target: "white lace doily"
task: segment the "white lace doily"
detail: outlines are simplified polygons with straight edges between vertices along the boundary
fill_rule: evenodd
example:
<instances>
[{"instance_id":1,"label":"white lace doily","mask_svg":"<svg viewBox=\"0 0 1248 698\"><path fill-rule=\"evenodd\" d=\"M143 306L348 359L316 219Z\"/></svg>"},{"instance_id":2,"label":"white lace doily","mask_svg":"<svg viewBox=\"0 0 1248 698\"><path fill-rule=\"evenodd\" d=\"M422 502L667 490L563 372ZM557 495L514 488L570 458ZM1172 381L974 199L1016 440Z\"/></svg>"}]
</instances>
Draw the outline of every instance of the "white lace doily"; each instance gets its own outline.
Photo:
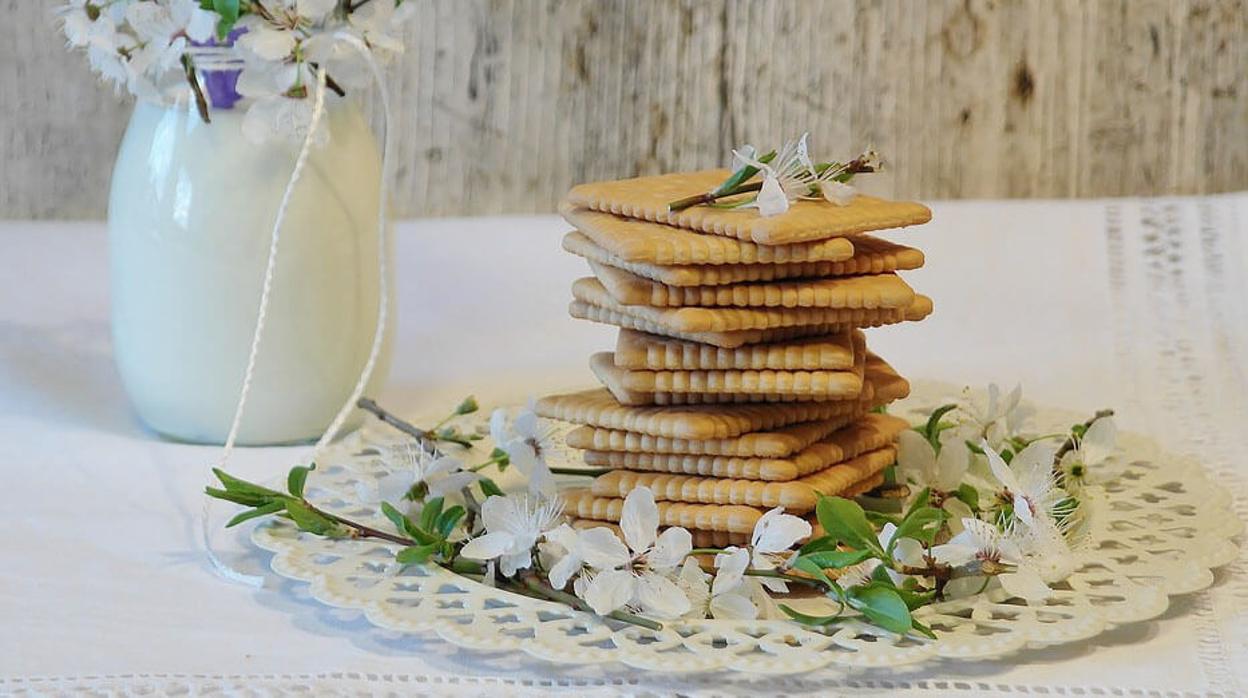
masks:
<instances>
[{"instance_id":1,"label":"white lace doily","mask_svg":"<svg viewBox=\"0 0 1248 698\"><path fill-rule=\"evenodd\" d=\"M1209 482L1200 463L1160 451L1149 439L1125 433L1120 437L1126 468L1089 503L1087 530L1077 553L1077 569L1043 606L1004 600L1000 591L923 607L915 615L935 630L938 640L898 636L852 619L820 633L785 620L666 622L660 632L619 625L562 606L485 586L437 567L410 566L395 574L392 566L395 546L373 541L325 539L300 532L278 519L256 527L251 540L274 555L270 566L281 576L310 583L312 596L330 606L361 610L374 625L400 632L433 632L459 647L520 651L558 663L620 663L645 669L686 672L727 669L758 674L803 672L819 668L899 666L936 659L975 660L999 657L1018 650L1086 640L1116 626L1156 617L1167 609L1169 596L1197 592L1213 583L1211 569L1232 562L1239 552L1231 540L1243 527L1230 509L1230 494ZM364 430L338 444L308 480L307 498L329 511L388 530L390 525L375 508L358 501L358 484L387 474L375 458L362 452L371 443L394 436L378 427ZM929 405L953 393L949 385L918 385L913 396L892 411L905 417L912 405ZM1041 408L1031 424L1039 433L1068 427L1086 416ZM576 466L573 452L560 453L561 465ZM487 439L478 449L485 454L491 449Z\"/></svg>"}]
</instances>

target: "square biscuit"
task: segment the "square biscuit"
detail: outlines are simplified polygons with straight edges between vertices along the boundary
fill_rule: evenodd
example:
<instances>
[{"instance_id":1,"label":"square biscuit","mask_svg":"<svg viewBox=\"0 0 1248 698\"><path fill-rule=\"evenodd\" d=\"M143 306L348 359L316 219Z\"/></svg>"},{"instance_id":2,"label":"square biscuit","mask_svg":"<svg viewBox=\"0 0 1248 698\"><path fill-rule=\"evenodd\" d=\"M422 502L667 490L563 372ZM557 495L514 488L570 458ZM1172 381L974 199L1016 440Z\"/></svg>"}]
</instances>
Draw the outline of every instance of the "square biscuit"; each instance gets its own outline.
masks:
<instances>
[{"instance_id":1,"label":"square biscuit","mask_svg":"<svg viewBox=\"0 0 1248 698\"><path fill-rule=\"evenodd\" d=\"M845 414L845 405L838 403L793 403L774 405L713 405L678 407L630 406L622 405L604 388L594 388L577 392L543 397L536 402L535 411L541 417L604 428L682 439L711 439L735 437L745 433L771 430L794 424L834 418Z\"/></svg>"},{"instance_id":2,"label":"square biscuit","mask_svg":"<svg viewBox=\"0 0 1248 698\"><path fill-rule=\"evenodd\" d=\"M586 451L585 460L589 464L629 467L615 460L624 452L663 454L717 455L768 458L783 458L801 450L855 420L860 415L860 410L852 410L842 416L792 425L769 431L752 432L724 439L674 439L635 432L580 426L569 431L565 438L568 446Z\"/></svg>"},{"instance_id":3,"label":"square biscuit","mask_svg":"<svg viewBox=\"0 0 1248 698\"><path fill-rule=\"evenodd\" d=\"M707 455L610 451L587 451L584 455L585 464L622 470L645 471L707 477L765 481L792 481L820 471L868 452L883 448L895 441L898 435L909 426L904 420L889 415L872 413L866 415L814 442L792 455L768 458Z\"/></svg>"},{"instance_id":4,"label":"square biscuit","mask_svg":"<svg viewBox=\"0 0 1248 698\"><path fill-rule=\"evenodd\" d=\"M894 273L711 286L678 287L662 284L614 267L589 261L592 272L616 301L625 305L645 305L657 307L674 307L697 306L705 307L826 308L896 308L910 306L915 296L913 289Z\"/></svg>"},{"instance_id":5,"label":"square biscuit","mask_svg":"<svg viewBox=\"0 0 1248 698\"><path fill-rule=\"evenodd\" d=\"M693 548L721 548L729 546L744 546L750 544L751 533L733 533L693 528L689 530L691 534ZM853 498L867 493L884 483L884 473L877 473L847 488L839 496ZM571 525L579 530L584 530L597 527L606 527L622 538L622 531L616 523L577 518L571 521ZM812 537L821 537L824 533L811 513L807 518L812 525L813 530ZM804 543L807 539L797 541Z\"/></svg>"},{"instance_id":6,"label":"square biscuit","mask_svg":"<svg viewBox=\"0 0 1248 698\"><path fill-rule=\"evenodd\" d=\"M719 332L815 325L828 325L850 327L871 327L925 318L931 311L931 300L925 296L915 295L909 306L893 308L712 308L697 307L659 308L641 305L626 306L615 301L596 278L586 277L574 281L573 294L576 300L627 313L678 332Z\"/></svg>"},{"instance_id":7,"label":"square biscuit","mask_svg":"<svg viewBox=\"0 0 1248 698\"><path fill-rule=\"evenodd\" d=\"M824 396L830 399L846 399L858 397L863 389L861 365L847 369L829 370L743 369L720 369L632 370L618 368L612 352L600 352L591 357L591 362L607 361L618 373L624 389L635 391L708 394L733 393L748 393Z\"/></svg>"},{"instance_id":8,"label":"square biscuit","mask_svg":"<svg viewBox=\"0 0 1248 698\"><path fill-rule=\"evenodd\" d=\"M854 257L840 261L789 262L773 263L706 265L662 265L645 262L632 262L614 255L580 232L569 232L563 239L562 245L564 250L589 260L623 269L642 277L673 286L700 286L802 278L816 278L880 273L915 269L924 266L924 254L919 250L865 235L854 238Z\"/></svg>"},{"instance_id":9,"label":"square biscuit","mask_svg":"<svg viewBox=\"0 0 1248 698\"><path fill-rule=\"evenodd\" d=\"M667 337L728 349L737 348L756 343L771 343L844 332L847 328L836 325L817 325L725 332L683 332L665 327L649 320L627 312L623 305L616 309L603 307L574 299L568 306L571 317Z\"/></svg>"},{"instance_id":10,"label":"square biscuit","mask_svg":"<svg viewBox=\"0 0 1248 698\"><path fill-rule=\"evenodd\" d=\"M609 254L624 261L661 265L701 265L766 264L847 260L854 255L855 247L848 238L841 238L789 245L767 246L723 236L705 234L667 225L618 216L589 209L572 207L564 203L558 210L565 220Z\"/></svg>"},{"instance_id":11,"label":"square biscuit","mask_svg":"<svg viewBox=\"0 0 1248 698\"><path fill-rule=\"evenodd\" d=\"M731 349L655 335L628 329L620 329L614 354L617 367L634 370L708 370L715 369L834 370L852 368L854 360L853 335L849 331L839 333L766 344L755 344Z\"/></svg>"},{"instance_id":12,"label":"square biscuit","mask_svg":"<svg viewBox=\"0 0 1248 698\"><path fill-rule=\"evenodd\" d=\"M636 219L647 220L768 245L782 245L855 235L865 232L927 223L932 215L927 207L915 202L890 201L860 194L844 207L821 200L799 200L792 203L788 212L765 218L755 209L726 209L701 205L674 212L669 210L668 204L679 199L713 190L731 175L730 170L718 169L581 184L569 191L566 201L572 205Z\"/></svg>"},{"instance_id":13,"label":"square biscuit","mask_svg":"<svg viewBox=\"0 0 1248 698\"><path fill-rule=\"evenodd\" d=\"M820 496L840 495L859 482L881 472L896 461L896 448L890 444L881 448L872 450L791 481L767 482L747 479L694 476L679 474L617 470L595 478L590 489L593 494L602 497L626 497L635 487L646 487L652 490L657 501L684 502L694 504L741 505L766 509L781 507L788 513L803 514L813 511Z\"/></svg>"},{"instance_id":14,"label":"square biscuit","mask_svg":"<svg viewBox=\"0 0 1248 698\"><path fill-rule=\"evenodd\" d=\"M750 534L757 522L765 512L757 508L737 505L691 504L667 501L658 501L660 527L675 526L733 533ZM588 487L562 490L560 494L565 504L564 512L571 517L618 523L622 512L624 498L596 496Z\"/></svg>"}]
</instances>

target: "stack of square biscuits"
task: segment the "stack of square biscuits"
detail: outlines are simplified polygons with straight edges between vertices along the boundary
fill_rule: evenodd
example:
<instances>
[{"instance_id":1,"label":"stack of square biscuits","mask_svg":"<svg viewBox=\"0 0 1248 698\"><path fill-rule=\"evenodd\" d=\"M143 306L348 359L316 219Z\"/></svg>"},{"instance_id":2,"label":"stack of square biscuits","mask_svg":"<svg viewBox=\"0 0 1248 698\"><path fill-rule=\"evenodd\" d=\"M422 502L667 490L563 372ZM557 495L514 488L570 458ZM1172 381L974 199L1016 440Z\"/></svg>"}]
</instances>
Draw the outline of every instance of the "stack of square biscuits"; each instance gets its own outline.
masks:
<instances>
[{"instance_id":1,"label":"stack of square biscuits","mask_svg":"<svg viewBox=\"0 0 1248 698\"><path fill-rule=\"evenodd\" d=\"M903 420L872 411L908 394L910 384L868 348L862 328L924 319L932 310L931 299L915 293L896 272L919 268L925 259L919 250L867 235L872 231L925 223L931 212L920 204L858 196L847 206L800 199L781 215L763 218L755 209L727 209L701 205L671 213L668 202L714 188L730 175L725 169L579 185L568 194L559 211L575 229L564 237L564 249L587 259L593 275L573 283L572 316L620 327L615 350L592 355L589 366L604 387L541 399L536 406L540 416L581 424L568 434L568 445L583 449L586 464L611 469L587 487L564 492L568 512L590 526L618 521L625 496L636 486L650 487L658 501L663 524L690 528L699 546L742 542L765 511L777 505L794 514L810 514L819 495L855 496L879 486L895 457L895 439L907 425Z\"/></svg>"}]
</instances>

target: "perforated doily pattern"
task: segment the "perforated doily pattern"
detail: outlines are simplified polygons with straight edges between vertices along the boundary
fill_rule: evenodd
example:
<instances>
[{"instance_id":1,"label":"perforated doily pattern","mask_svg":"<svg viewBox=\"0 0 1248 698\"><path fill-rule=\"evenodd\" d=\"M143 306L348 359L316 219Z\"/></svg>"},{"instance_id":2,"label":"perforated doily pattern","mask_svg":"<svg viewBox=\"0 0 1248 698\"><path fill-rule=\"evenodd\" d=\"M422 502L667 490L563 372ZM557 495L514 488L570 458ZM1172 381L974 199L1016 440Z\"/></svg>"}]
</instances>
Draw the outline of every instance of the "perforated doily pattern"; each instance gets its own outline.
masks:
<instances>
[{"instance_id":1,"label":"perforated doily pattern","mask_svg":"<svg viewBox=\"0 0 1248 698\"><path fill-rule=\"evenodd\" d=\"M252 540L274 554L271 567L281 575L310 583L312 596L331 606L361 610L377 626L401 632L433 632L459 646L477 649L521 651L555 663L618 663L650 670L689 672L729 669L752 674L794 674L813 670L910 665L931 660L976 660L1003 656L1018 650L1085 640L1118 625L1153 618L1167 609L1169 595L1190 593L1207 587L1214 579L1210 569L1233 560L1238 550L1229 540L1241 530L1238 520L1228 512L1229 496L1206 479L1199 464L1161 451L1146 439L1129 435L1123 438L1125 469L1089 502L1089 522L1075 571L1046 604L1034 606L1004 599L999 591L925 607L916 614L937 632L937 641L898 636L852 619L823 633L784 620L667 622L659 632L613 623L571 609L486 586L434 566L412 566L396 571L393 546L366 541L330 540L302 533L280 520L256 528ZM383 528L389 525L376 509L357 500L359 485L387 474L385 467L364 453L377 435L366 430L340 445L309 479L307 497L332 512ZM1039 429L1060 428L1080 419L1078 415L1044 409L1035 418ZM923 385L908 404L928 404L953 392L948 386Z\"/></svg>"}]
</instances>

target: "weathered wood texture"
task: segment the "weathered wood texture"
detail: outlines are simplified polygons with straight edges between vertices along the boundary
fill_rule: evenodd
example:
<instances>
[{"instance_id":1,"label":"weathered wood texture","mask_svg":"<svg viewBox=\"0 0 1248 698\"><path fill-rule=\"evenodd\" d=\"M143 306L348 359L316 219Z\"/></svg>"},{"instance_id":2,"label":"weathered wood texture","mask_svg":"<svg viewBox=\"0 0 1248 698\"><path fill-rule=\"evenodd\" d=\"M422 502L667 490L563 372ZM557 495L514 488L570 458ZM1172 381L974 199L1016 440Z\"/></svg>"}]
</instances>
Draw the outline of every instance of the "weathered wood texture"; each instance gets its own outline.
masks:
<instances>
[{"instance_id":1,"label":"weathered wood texture","mask_svg":"<svg viewBox=\"0 0 1248 698\"><path fill-rule=\"evenodd\" d=\"M863 3L805 0L662 1L411 0L423 6L407 37L410 50L392 70L401 137L396 204L403 215L546 211L573 182L722 164L730 146L750 141L763 145L809 129L816 154L843 155L873 143L891 165L871 189L906 197L1055 197L1208 192L1248 188L1248 7L1243 0L965 1L887 0ZM47 2L0 0L6 20L0 29L0 217L97 217L104 213L111 160L130 108L92 80L81 57L64 54Z\"/></svg>"}]
</instances>

